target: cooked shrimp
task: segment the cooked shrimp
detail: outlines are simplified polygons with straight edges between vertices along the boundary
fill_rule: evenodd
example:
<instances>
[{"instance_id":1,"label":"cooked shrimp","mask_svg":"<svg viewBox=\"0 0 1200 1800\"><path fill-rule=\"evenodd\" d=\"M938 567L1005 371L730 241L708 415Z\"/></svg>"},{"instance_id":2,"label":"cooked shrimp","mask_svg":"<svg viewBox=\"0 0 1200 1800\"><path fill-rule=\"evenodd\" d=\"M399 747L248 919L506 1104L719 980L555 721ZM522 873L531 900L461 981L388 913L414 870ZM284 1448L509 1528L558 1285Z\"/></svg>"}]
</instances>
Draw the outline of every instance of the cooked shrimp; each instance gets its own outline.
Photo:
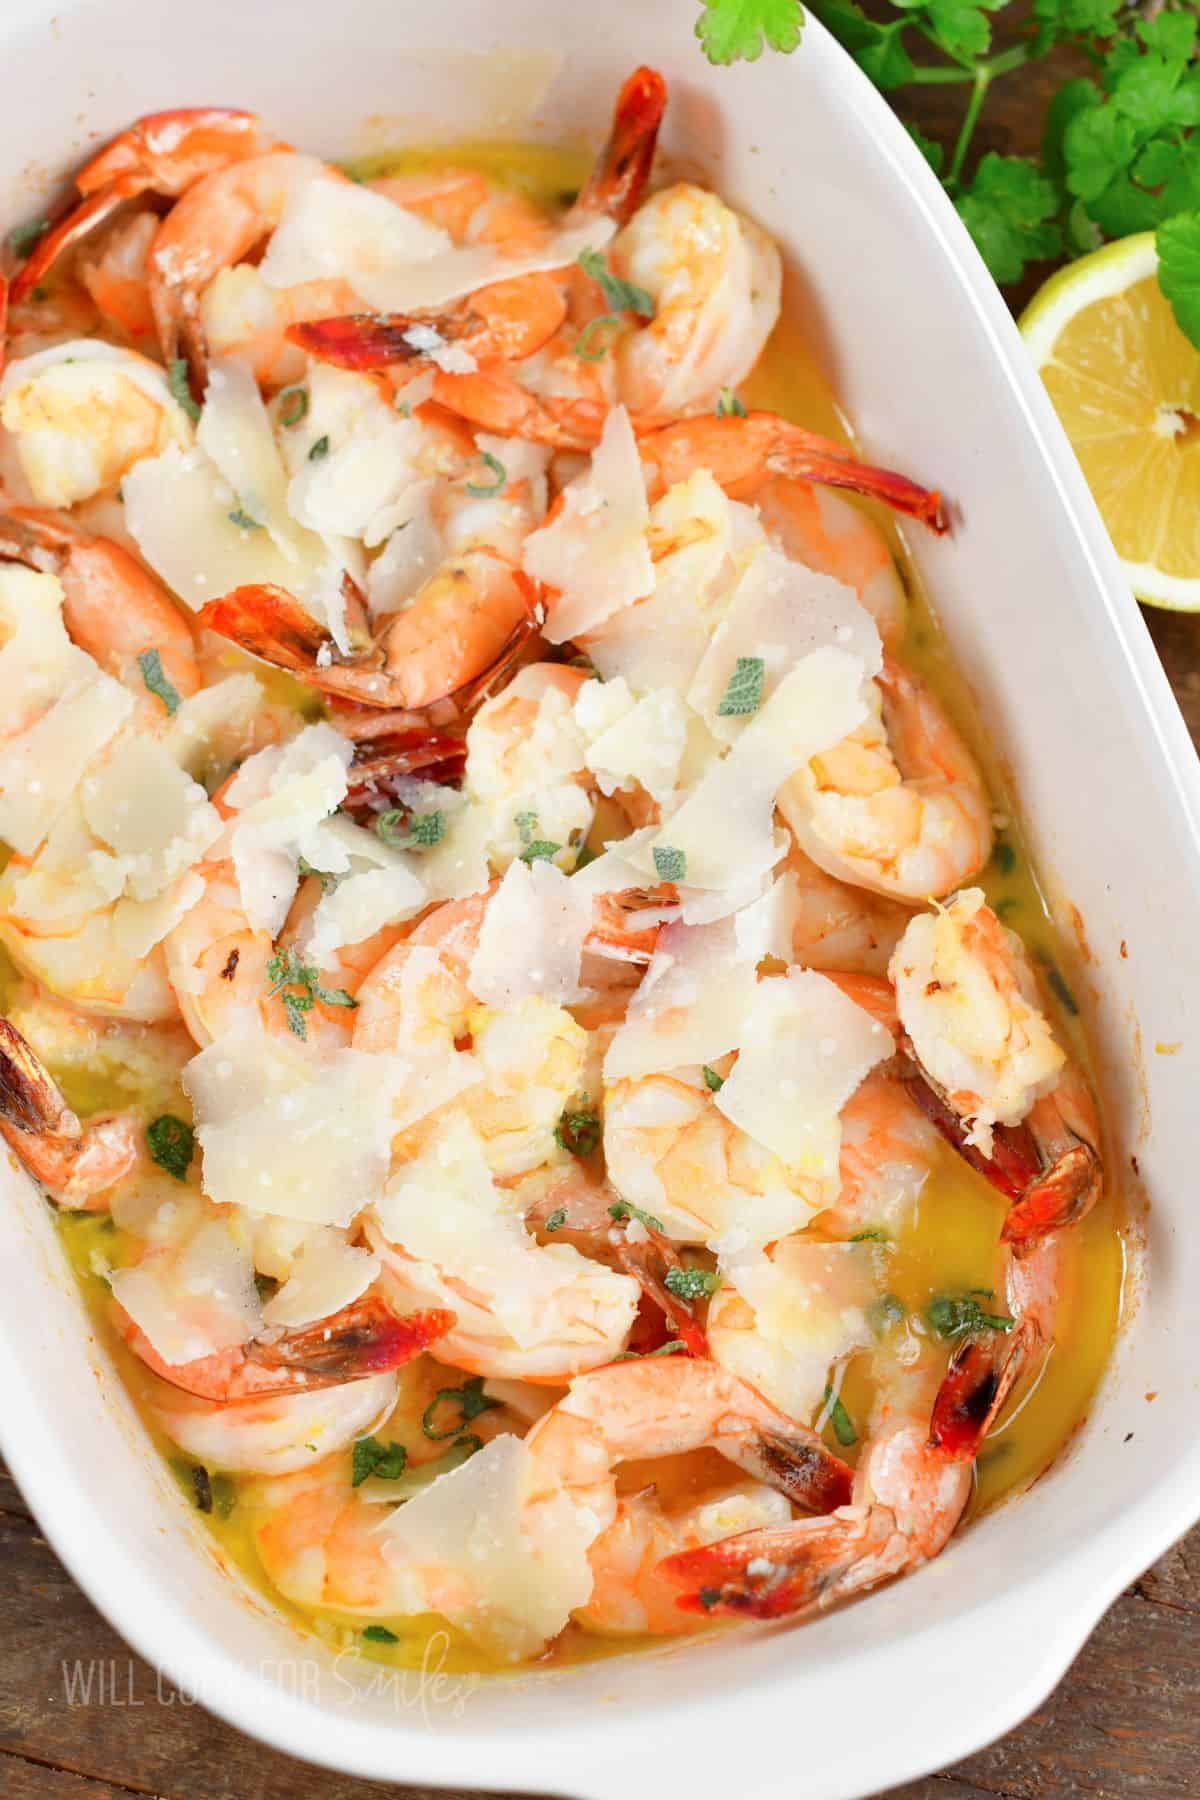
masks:
<instances>
[{"instance_id":1,"label":"cooked shrimp","mask_svg":"<svg viewBox=\"0 0 1200 1800\"><path fill-rule=\"evenodd\" d=\"M594 814L597 786L585 763L585 744L574 717L573 704L587 677L584 671L560 665L538 663L524 667L501 693L488 700L474 716L467 734L466 793L489 808L489 860L501 872L521 854L531 836L560 846L553 859L573 869L576 849L586 836Z\"/></svg>"},{"instance_id":2,"label":"cooked shrimp","mask_svg":"<svg viewBox=\"0 0 1200 1800\"><path fill-rule=\"evenodd\" d=\"M155 328L148 292L148 257L160 223L158 215L151 211L139 211L117 220L78 256L77 273L102 319L132 340L150 336Z\"/></svg>"},{"instance_id":3,"label":"cooked shrimp","mask_svg":"<svg viewBox=\"0 0 1200 1800\"><path fill-rule=\"evenodd\" d=\"M903 636L907 615L907 598L893 555L879 526L859 507L831 489L798 479L771 475L753 495L761 521L772 541L789 557L850 586L876 624L885 648L894 648Z\"/></svg>"},{"instance_id":4,"label":"cooked shrimp","mask_svg":"<svg viewBox=\"0 0 1200 1800\"><path fill-rule=\"evenodd\" d=\"M918 1199L936 1159L937 1133L905 1084L890 1067L872 1071L841 1111L842 1137L839 1166L840 1190L831 1211L839 1229L849 1234L879 1227L893 1235L911 1219Z\"/></svg>"},{"instance_id":5,"label":"cooked shrimp","mask_svg":"<svg viewBox=\"0 0 1200 1800\"><path fill-rule=\"evenodd\" d=\"M194 693L201 685L193 628L179 607L145 565L114 541L87 533L53 513L0 505L0 556L57 576L63 587L63 619L71 639L142 699L148 695L139 657L157 650L163 675L182 699Z\"/></svg>"},{"instance_id":6,"label":"cooked shrimp","mask_svg":"<svg viewBox=\"0 0 1200 1800\"><path fill-rule=\"evenodd\" d=\"M81 241L126 201L147 192L176 197L204 176L241 158L257 154L265 147L255 115L230 109L186 108L144 116L135 122L88 162L74 180L82 202L41 239L12 281L12 299L19 302L40 283L56 260Z\"/></svg>"},{"instance_id":7,"label":"cooked shrimp","mask_svg":"<svg viewBox=\"0 0 1200 1800\"><path fill-rule=\"evenodd\" d=\"M0 1132L33 1177L47 1189L59 1205L70 1210L106 1210L109 1191L130 1170L137 1155L137 1128L129 1115L107 1113L94 1115L81 1124L36 1053L11 1023L0 1016Z\"/></svg>"},{"instance_id":8,"label":"cooked shrimp","mask_svg":"<svg viewBox=\"0 0 1200 1800\"><path fill-rule=\"evenodd\" d=\"M171 445L189 448L194 437L190 420L170 390L165 369L133 351L88 338L74 339L10 363L0 386L0 418L13 439L20 468L34 500L41 506L69 507L98 494L112 492L137 461L160 454Z\"/></svg>"},{"instance_id":9,"label":"cooked shrimp","mask_svg":"<svg viewBox=\"0 0 1200 1800\"><path fill-rule=\"evenodd\" d=\"M478 483L462 478L444 487L439 508L446 559L402 611L387 615L368 650L344 657L330 635L292 596L277 588L242 587L202 608L201 623L270 662L302 676L322 690L366 707L421 709L451 695L467 695L484 678L495 679L515 649L535 630L534 588L518 566L525 534L539 521L538 497L523 474L510 481L502 466L500 476L481 494Z\"/></svg>"},{"instance_id":10,"label":"cooked shrimp","mask_svg":"<svg viewBox=\"0 0 1200 1800\"><path fill-rule=\"evenodd\" d=\"M118 1333L144 1364L164 1381L202 1399L226 1404L304 1392L359 1380L394 1369L418 1356L445 1335L455 1319L451 1312L430 1309L400 1317L382 1297L369 1293L327 1318L306 1326L264 1332L262 1336L188 1362L170 1363L161 1357L121 1304L113 1300L112 1317Z\"/></svg>"},{"instance_id":11,"label":"cooked shrimp","mask_svg":"<svg viewBox=\"0 0 1200 1800\"><path fill-rule=\"evenodd\" d=\"M1098 1116L1086 1079L1060 1047L1040 1006L1036 980L1021 939L1002 926L978 889L967 889L935 913L915 917L893 955L891 970L907 1046L926 1080L912 1089L940 1130L1013 1201L1003 1230L1006 1241L1026 1243L1084 1216L1102 1192L1103 1177Z\"/></svg>"},{"instance_id":12,"label":"cooked shrimp","mask_svg":"<svg viewBox=\"0 0 1200 1800\"><path fill-rule=\"evenodd\" d=\"M664 1506L652 1489L620 1498L614 1522L596 1539L588 1554L594 1582L590 1599L573 1613L574 1620L588 1631L604 1635L641 1633L662 1636L703 1629L704 1621L678 1607L678 1585L661 1572L661 1564L669 1555L704 1546L746 1531L779 1528L791 1524L791 1508L785 1496L765 1484L742 1477L683 1505Z\"/></svg>"},{"instance_id":13,"label":"cooked shrimp","mask_svg":"<svg viewBox=\"0 0 1200 1800\"><path fill-rule=\"evenodd\" d=\"M798 965L828 971L846 971L882 976L912 914L909 907L828 874L793 842L783 866L791 881L789 892L792 958Z\"/></svg>"},{"instance_id":14,"label":"cooked shrimp","mask_svg":"<svg viewBox=\"0 0 1200 1800\"><path fill-rule=\"evenodd\" d=\"M201 387L207 356L200 316L201 296L220 271L239 262L277 225L290 198L318 176L334 183L348 180L338 170L316 158L285 150L276 150L215 169L185 191L159 228L150 257L149 294L163 359L169 365L183 355L191 368L193 382Z\"/></svg>"},{"instance_id":15,"label":"cooked shrimp","mask_svg":"<svg viewBox=\"0 0 1200 1800\"><path fill-rule=\"evenodd\" d=\"M927 686L888 656L868 692L871 713L855 732L799 770L780 790L778 807L803 851L829 875L911 904L950 893L981 868L991 852L991 804L981 772L959 734Z\"/></svg>"},{"instance_id":16,"label":"cooked shrimp","mask_svg":"<svg viewBox=\"0 0 1200 1800\"><path fill-rule=\"evenodd\" d=\"M155 1380L146 1397L153 1415L169 1439L207 1468L276 1476L311 1467L318 1459L349 1448L357 1438L372 1433L394 1410L401 1370L387 1370L327 1387L230 1402L202 1398L179 1387Z\"/></svg>"}]
</instances>

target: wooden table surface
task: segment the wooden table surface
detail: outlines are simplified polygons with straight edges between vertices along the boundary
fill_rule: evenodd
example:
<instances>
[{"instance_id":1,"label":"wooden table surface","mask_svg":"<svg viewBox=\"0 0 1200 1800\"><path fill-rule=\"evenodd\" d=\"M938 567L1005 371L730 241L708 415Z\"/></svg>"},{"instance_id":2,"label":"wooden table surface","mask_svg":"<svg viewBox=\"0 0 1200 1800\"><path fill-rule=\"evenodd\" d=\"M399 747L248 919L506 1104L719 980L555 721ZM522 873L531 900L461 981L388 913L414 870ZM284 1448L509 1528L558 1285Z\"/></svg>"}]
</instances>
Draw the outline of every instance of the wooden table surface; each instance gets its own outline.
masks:
<instances>
[{"instance_id":1,"label":"wooden table surface","mask_svg":"<svg viewBox=\"0 0 1200 1800\"><path fill-rule=\"evenodd\" d=\"M324 1773L257 1746L159 1683L154 1671L134 1656L78 1590L46 1544L14 1484L0 1468L0 1532L5 1578L0 1587L0 1795L5 1800L113 1800L126 1795L159 1795L181 1800L360 1800L396 1789ZM952 1769L893 1791L892 1800L1064 1800L1084 1795L1109 1800L1196 1800L1200 1793L1200 1526L1116 1602L1054 1695L1014 1733ZM1047 96L1067 71L1054 63L1011 76L995 90L979 135L980 147L1020 153L1036 146ZM1195 741L1200 747L1200 619L1159 614L1147 615L1151 630ZM954 89L919 89L917 121L932 136L952 136L957 118ZM63 1676L77 1664L106 1670L106 1700L71 1704ZM971 1679L970 1647L964 1646L964 1681ZM1014 300L1021 302L1037 283L1034 275Z\"/></svg>"}]
</instances>

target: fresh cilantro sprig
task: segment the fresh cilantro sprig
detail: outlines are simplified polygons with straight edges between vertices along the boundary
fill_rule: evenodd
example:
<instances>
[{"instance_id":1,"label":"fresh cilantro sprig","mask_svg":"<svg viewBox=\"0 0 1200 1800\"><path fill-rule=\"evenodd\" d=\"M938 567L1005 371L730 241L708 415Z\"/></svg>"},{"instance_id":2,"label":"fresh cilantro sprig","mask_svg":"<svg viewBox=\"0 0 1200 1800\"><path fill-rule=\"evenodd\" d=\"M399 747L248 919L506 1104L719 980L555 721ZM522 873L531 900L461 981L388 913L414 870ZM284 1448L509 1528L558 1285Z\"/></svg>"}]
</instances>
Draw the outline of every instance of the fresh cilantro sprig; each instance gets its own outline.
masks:
<instances>
[{"instance_id":1,"label":"fresh cilantro sprig","mask_svg":"<svg viewBox=\"0 0 1200 1800\"><path fill-rule=\"evenodd\" d=\"M1012 0L880 0L870 17L855 0L811 0L812 8L904 118L905 91L924 86L962 87L964 99L959 128L948 156L906 119L912 138L941 179L995 279L1003 285L1020 281L1029 265L1083 254L1114 238L1152 229L1158 233L1159 282L1182 331L1200 348L1200 27L1195 0L1172 0L1144 10L1126 0L1034 0L1031 9ZM993 85L1066 44L1084 53L1092 69L1061 84L1049 104L1040 156L1034 159L989 152L973 158L974 137ZM705 0L696 29L705 53L714 64L756 59L765 47L789 53L799 43L802 12L795 0ZM1003 32L1003 48L993 47L997 27Z\"/></svg>"}]
</instances>

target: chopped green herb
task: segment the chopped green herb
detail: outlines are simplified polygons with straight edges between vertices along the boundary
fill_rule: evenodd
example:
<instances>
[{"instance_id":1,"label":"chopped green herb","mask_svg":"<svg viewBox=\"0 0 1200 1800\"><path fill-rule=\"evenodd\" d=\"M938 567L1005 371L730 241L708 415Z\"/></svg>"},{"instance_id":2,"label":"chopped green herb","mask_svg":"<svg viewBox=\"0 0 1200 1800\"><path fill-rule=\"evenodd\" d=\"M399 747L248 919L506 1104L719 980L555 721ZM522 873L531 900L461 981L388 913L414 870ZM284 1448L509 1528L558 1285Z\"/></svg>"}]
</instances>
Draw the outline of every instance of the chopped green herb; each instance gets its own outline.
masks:
<instances>
[{"instance_id":1,"label":"chopped green herb","mask_svg":"<svg viewBox=\"0 0 1200 1800\"><path fill-rule=\"evenodd\" d=\"M181 703L181 695L164 673L159 649L153 648L139 654L137 660L144 684L149 691L161 699L169 715L174 716Z\"/></svg>"},{"instance_id":2,"label":"chopped green herb","mask_svg":"<svg viewBox=\"0 0 1200 1800\"><path fill-rule=\"evenodd\" d=\"M525 845L520 854L520 860L527 865L540 860L551 861L564 846L548 840L535 840Z\"/></svg>"},{"instance_id":3,"label":"chopped green herb","mask_svg":"<svg viewBox=\"0 0 1200 1800\"><path fill-rule=\"evenodd\" d=\"M465 1433L455 1438L451 1446L451 1450L465 1450L469 1455L473 1455L483 1448L483 1440L475 1433Z\"/></svg>"},{"instance_id":4,"label":"chopped green herb","mask_svg":"<svg viewBox=\"0 0 1200 1800\"><path fill-rule=\"evenodd\" d=\"M889 1240L886 1232L878 1228L866 1228L852 1235L849 1241L850 1243L871 1242L887 1243Z\"/></svg>"},{"instance_id":5,"label":"chopped green herb","mask_svg":"<svg viewBox=\"0 0 1200 1800\"><path fill-rule=\"evenodd\" d=\"M686 1346L682 1340L677 1339L668 1341L652 1350L644 1352L624 1351L616 1355L612 1360L618 1362L629 1360L638 1360L677 1354L686 1350Z\"/></svg>"},{"instance_id":6,"label":"chopped green herb","mask_svg":"<svg viewBox=\"0 0 1200 1800\"><path fill-rule=\"evenodd\" d=\"M694 29L708 60L715 65L727 65L739 60L756 61L765 45L785 54L794 50L800 42L804 13L799 0L703 0L703 12Z\"/></svg>"},{"instance_id":7,"label":"chopped green herb","mask_svg":"<svg viewBox=\"0 0 1200 1800\"><path fill-rule=\"evenodd\" d=\"M579 872L597 859L598 853L585 843L580 845L577 851L574 872Z\"/></svg>"},{"instance_id":8,"label":"chopped green herb","mask_svg":"<svg viewBox=\"0 0 1200 1800\"><path fill-rule=\"evenodd\" d=\"M605 343L601 343L595 348L591 347L591 338L603 328L621 325L620 314L610 312L596 317L589 321L578 334L574 346L574 352L580 359L590 362L597 362L605 357L609 346Z\"/></svg>"},{"instance_id":9,"label":"chopped green herb","mask_svg":"<svg viewBox=\"0 0 1200 1800\"><path fill-rule=\"evenodd\" d=\"M567 1213L565 1207L559 1207L550 1213L544 1222L544 1231L548 1234L555 1232L565 1224L567 1219Z\"/></svg>"},{"instance_id":10,"label":"chopped green herb","mask_svg":"<svg viewBox=\"0 0 1200 1800\"><path fill-rule=\"evenodd\" d=\"M1068 1013L1074 1016L1078 1015L1079 1007L1074 995L1057 966L1047 955L1041 958L1048 984L1055 996Z\"/></svg>"},{"instance_id":11,"label":"chopped green herb","mask_svg":"<svg viewBox=\"0 0 1200 1800\"><path fill-rule=\"evenodd\" d=\"M304 856L299 856L297 860L298 872L302 878L315 877L319 882L323 893L328 893L336 889L339 884L339 878L336 874L318 869L311 865Z\"/></svg>"},{"instance_id":12,"label":"chopped green herb","mask_svg":"<svg viewBox=\"0 0 1200 1800\"><path fill-rule=\"evenodd\" d=\"M656 872L662 881L680 882L686 880L687 864L686 855L682 850L668 846L655 846L653 850L653 859Z\"/></svg>"},{"instance_id":13,"label":"chopped green herb","mask_svg":"<svg viewBox=\"0 0 1200 1800\"><path fill-rule=\"evenodd\" d=\"M184 1182L194 1153L195 1142L193 1128L183 1120L172 1114L164 1114L153 1120L146 1128L147 1146L152 1160L177 1180Z\"/></svg>"},{"instance_id":14,"label":"chopped green herb","mask_svg":"<svg viewBox=\"0 0 1200 1800\"><path fill-rule=\"evenodd\" d=\"M993 850L993 861L1001 874L1008 875L1012 873L1016 864L1016 853L1012 845L1003 839L997 838Z\"/></svg>"},{"instance_id":15,"label":"chopped green herb","mask_svg":"<svg viewBox=\"0 0 1200 1800\"><path fill-rule=\"evenodd\" d=\"M857 1434L849 1415L841 1400L835 1397L831 1385L827 1384L824 1393L824 1402L828 1410L829 1421L832 1426L837 1442L843 1447L851 1447L857 1440Z\"/></svg>"},{"instance_id":16,"label":"chopped green herb","mask_svg":"<svg viewBox=\"0 0 1200 1800\"><path fill-rule=\"evenodd\" d=\"M1009 896L996 901L993 906L993 910L998 918L1003 919L1019 908L1019 901L1014 897Z\"/></svg>"},{"instance_id":17,"label":"chopped green herb","mask_svg":"<svg viewBox=\"0 0 1200 1800\"><path fill-rule=\"evenodd\" d=\"M764 678L764 660L759 657L738 657L732 674L717 709L718 716L741 716L755 712L761 704Z\"/></svg>"},{"instance_id":18,"label":"chopped green herb","mask_svg":"<svg viewBox=\"0 0 1200 1800\"><path fill-rule=\"evenodd\" d=\"M586 249L578 256L578 263L585 273L598 282L610 313L618 314L624 311L631 311L643 318L653 318L655 311L654 301L647 291L612 274L603 255L592 249Z\"/></svg>"},{"instance_id":19,"label":"chopped green herb","mask_svg":"<svg viewBox=\"0 0 1200 1800\"><path fill-rule=\"evenodd\" d=\"M10 247L16 256L27 257L35 246L50 228L50 220L43 218L14 228L9 232L8 239Z\"/></svg>"},{"instance_id":20,"label":"chopped green herb","mask_svg":"<svg viewBox=\"0 0 1200 1800\"><path fill-rule=\"evenodd\" d=\"M308 452L308 460L315 462L321 460L328 455L330 448L330 440L328 435L321 435L311 446Z\"/></svg>"},{"instance_id":21,"label":"chopped green herb","mask_svg":"<svg viewBox=\"0 0 1200 1800\"><path fill-rule=\"evenodd\" d=\"M521 840L525 844L531 843L538 828L537 812L525 810L514 815L514 822L518 830Z\"/></svg>"},{"instance_id":22,"label":"chopped green herb","mask_svg":"<svg viewBox=\"0 0 1200 1800\"><path fill-rule=\"evenodd\" d=\"M899 1297L892 1293L886 1293L873 1302L868 1309L868 1322L876 1335L882 1337L895 1325L901 1322L906 1316L905 1308Z\"/></svg>"},{"instance_id":23,"label":"chopped green herb","mask_svg":"<svg viewBox=\"0 0 1200 1800\"><path fill-rule=\"evenodd\" d=\"M356 1008L359 1002L344 990L324 988L320 983L319 972L315 966L308 964L294 951L277 949L267 965L266 973L271 982L268 997L280 996L290 1030L302 1040L306 1039L305 1015L318 1003L339 1008Z\"/></svg>"},{"instance_id":24,"label":"chopped green herb","mask_svg":"<svg viewBox=\"0 0 1200 1800\"><path fill-rule=\"evenodd\" d=\"M264 1303L274 1297L280 1286L278 1279L256 1271L254 1281L259 1300Z\"/></svg>"},{"instance_id":25,"label":"chopped green herb","mask_svg":"<svg viewBox=\"0 0 1200 1800\"><path fill-rule=\"evenodd\" d=\"M168 369L168 385L171 395L194 423L201 417L201 409L192 396L189 381L188 365L185 358L177 358L170 363Z\"/></svg>"},{"instance_id":26,"label":"chopped green herb","mask_svg":"<svg viewBox=\"0 0 1200 1800\"><path fill-rule=\"evenodd\" d=\"M706 1611L711 1609L721 1602L722 1594L719 1588L704 1586L698 1590L697 1598Z\"/></svg>"},{"instance_id":27,"label":"chopped green herb","mask_svg":"<svg viewBox=\"0 0 1200 1800\"><path fill-rule=\"evenodd\" d=\"M619 1222L634 1218L647 1229L661 1234L665 1231L661 1220L633 1204L622 1199L611 1204L607 1209L610 1217Z\"/></svg>"},{"instance_id":28,"label":"chopped green herb","mask_svg":"<svg viewBox=\"0 0 1200 1800\"><path fill-rule=\"evenodd\" d=\"M585 1105L582 1109L564 1109L554 1133L555 1141L559 1147L577 1157L585 1157L594 1153L601 1141L602 1129L598 1114Z\"/></svg>"},{"instance_id":29,"label":"chopped green herb","mask_svg":"<svg viewBox=\"0 0 1200 1800\"><path fill-rule=\"evenodd\" d=\"M363 1629L361 1634L364 1640L375 1643L388 1644L395 1644L400 1641L399 1637L388 1628L378 1624L371 1624Z\"/></svg>"},{"instance_id":30,"label":"chopped green herb","mask_svg":"<svg viewBox=\"0 0 1200 1800\"><path fill-rule=\"evenodd\" d=\"M280 396L279 419L284 427L294 427L307 415L309 408L309 394L303 386L293 386L283 390Z\"/></svg>"},{"instance_id":31,"label":"chopped green herb","mask_svg":"<svg viewBox=\"0 0 1200 1800\"><path fill-rule=\"evenodd\" d=\"M49 296L49 291L47 287L41 284L36 284L31 291L31 300L36 303L44 302ZM118 494L120 498L120 489L118 489Z\"/></svg>"},{"instance_id":32,"label":"chopped green herb","mask_svg":"<svg viewBox=\"0 0 1200 1800\"><path fill-rule=\"evenodd\" d=\"M481 459L493 476L492 482L483 484L467 483L466 492L475 497L488 497L500 493L507 484L507 472L503 463L495 456L489 452L481 452Z\"/></svg>"},{"instance_id":33,"label":"chopped green herb","mask_svg":"<svg viewBox=\"0 0 1200 1800\"><path fill-rule=\"evenodd\" d=\"M709 1298L715 1293L720 1279L716 1272L693 1267L679 1265L669 1269L665 1276L665 1285L668 1291L680 1299L686 1301Z\"/></svg>"},{"instance_id":34,"label":"chopped green herb","mask_svg":"<svg viewBox=\"0 0 1200 1800\"><path fill-rule=\"evenodd\" d=\"M702 1075L706 1086L710 1092L718 1092L724 1086L725 1078L716 1073L709 1065L702 1065Z\"/></svg>"},{"instance_id":35,"label":"chopped green herb","mask_svg":"<svg viewBox=\"0 0 1200 1800\"><path fill-rule=\"evenodd\" d=\"M987 1330L997 1330L1006 1332L1012 1328L1015 1319L1008 1315L992 1314L984 1311L975 1296L969 1295L940 1295L931 1300L925 1310L925 1317L932 1331L940 1338L949 1339L975 1334Z\"/></svg>"},{"instance_id":36,"label":"chopped green herb","mask_svg":"<svg viewBox=\"0 0 1200 1800\"><path fill-rule=\"evenodd\" d=\"M446 817L440 808L428 813L415 814L399 810L391 810L377 816L374 823L377 834L390 846L403 849L431 849L441 842L446 832Z\"/></svg>"},{"instance_id":37,"label":"chopped green herb","mask_svg":"<svg viewBox=\"0 0 1200 1800\"><path fill-rule=\"evenodd\" d=\"M400 416L407 419L412 419L412 408L411 403L402 399L397 399L395 409Z\"/></svg>"},{"instance_id":38,"label":"chopped green herb","mask_svg":"<svg viewBox=\"0 0 1200 1800\"><path fill-rule=\"evenodd\" d=\"M457 1438L463 1425L470 1422L484 1412L502 1404L483 1392L483 1376L473 1376L457 1388L440 1389L422 1415L422 1429L428 1438L435 1441ZM446 1430L435 1429L435 1423L439 1409L446 1405L456 1408L458 1415Z\"/></svg>"},{"instance_id":39,"label":"chopped green herb","mask_svg":"<svg viewBox=\"0 0 1200 1800\"><path fill-rule=\"evenodd\" d=\"M715 410L718 417L731 417L746 418L746 407L731 387L722 387L719 391Z\"/></svg>"},{"instance_id":40,"label":"chopped green herb","mask_svg":"<svg viewBox=\"0 0 1200 1800\"><path fill-rule=\"evenodd\" d=\"M228 519L237 527L248 530L257 530L262 529L260 522L253 518L241 507L237 507L227 514Z\"/></svg>"},{"instance_id":41,"label":"chopped green herb","mask_svg":"<svg viewBox=\"0 0 1200 1800\"><path fill-rule=\"evenodd\" d=\"M405 1446L393 1441L385 1446L371 1434L355 1440L352 1452L352 1486L356 1488L372 1476L387 1480L396 1480L404 1473L407 1463L407 1451Z\"/></svg>"}]
</instances>

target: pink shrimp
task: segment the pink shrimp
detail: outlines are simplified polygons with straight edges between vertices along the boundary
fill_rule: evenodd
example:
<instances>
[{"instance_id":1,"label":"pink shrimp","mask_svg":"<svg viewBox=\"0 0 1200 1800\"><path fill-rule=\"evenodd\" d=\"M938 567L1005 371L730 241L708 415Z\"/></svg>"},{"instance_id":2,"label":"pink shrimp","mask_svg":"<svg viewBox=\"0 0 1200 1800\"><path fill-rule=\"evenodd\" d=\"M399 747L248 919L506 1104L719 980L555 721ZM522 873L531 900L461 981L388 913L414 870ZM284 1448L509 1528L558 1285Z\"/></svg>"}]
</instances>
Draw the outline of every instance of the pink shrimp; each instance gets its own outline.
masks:
<instances>
[{"instance_id":1,"label":"pink shrimp","mask_svg":"<svg viewBox=\"0 0 1200 1800\"><path fill-rule=\"evenodd\" d=\"M106 1210L108 1192L130 1170L137 1155L137 1133L129 1116L109 1113L96 1115L81 1123L32 1047L8 1020L0 1017L0 1132L26 1168L51 1194L58 1204L70 1210Z\"/></svg>"}]
</instances>

